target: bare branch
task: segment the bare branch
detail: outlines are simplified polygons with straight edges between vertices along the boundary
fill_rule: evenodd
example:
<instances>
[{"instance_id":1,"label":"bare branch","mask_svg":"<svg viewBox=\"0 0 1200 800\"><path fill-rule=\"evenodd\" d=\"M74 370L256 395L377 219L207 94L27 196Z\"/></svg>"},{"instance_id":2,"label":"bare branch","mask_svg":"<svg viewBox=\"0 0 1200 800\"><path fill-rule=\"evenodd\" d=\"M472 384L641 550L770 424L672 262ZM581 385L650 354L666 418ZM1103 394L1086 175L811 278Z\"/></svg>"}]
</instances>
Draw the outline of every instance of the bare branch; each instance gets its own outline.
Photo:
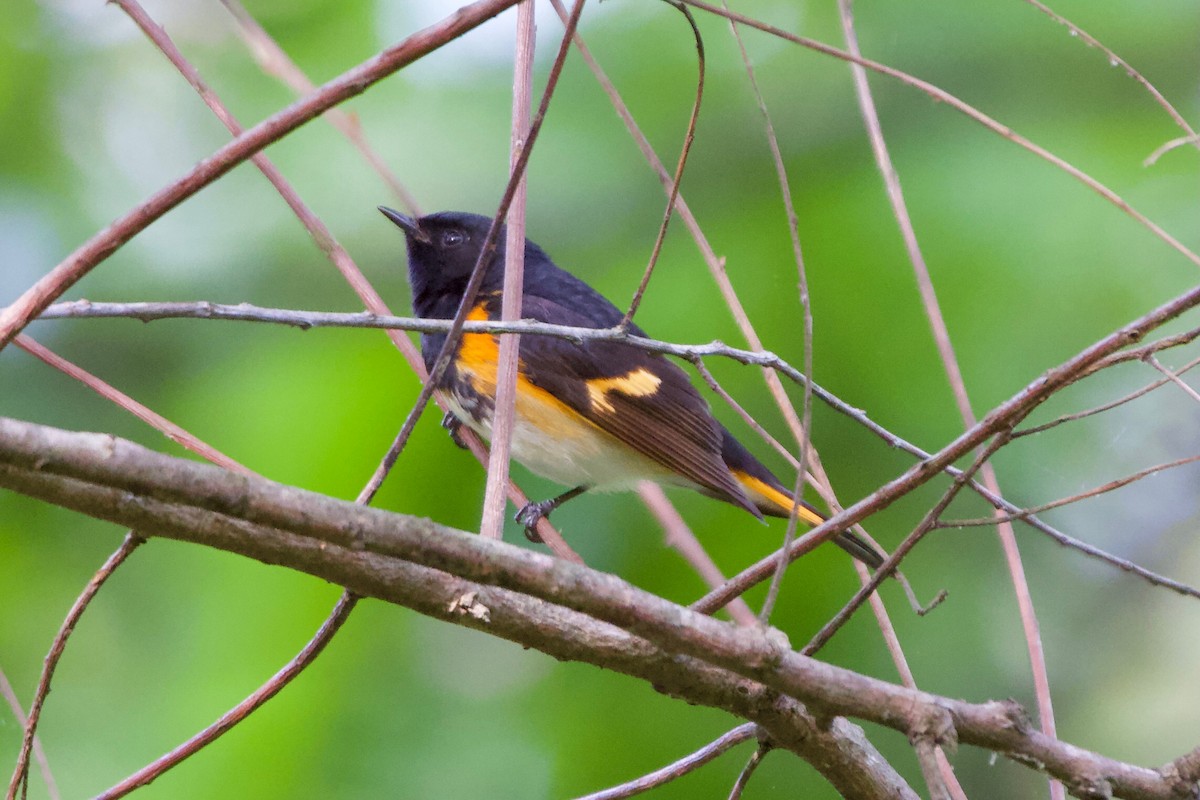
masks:
<instances>
[{"instance_id":1,"label":"bare branch","mask_svg":"<svg viewBox=\"0 0 1200 800\"><path fill-rule=\"evenodd\" d=\"M695 659L659 650L642 639L567 608L512 591L459 578L377 550L422 540L457 562L462 555L485 571L494 551L537 565L566 562L410 517L354 505L257 478L236 476L215 467L163 456L109 436L63 432L0 418L0 485L107 518L130 513L142 531L217 547L270 563L289 566L346 587L359 594L398 603L443 620L473 627L544 651L560 659L581 660L642 678L661 690L695 703L723 708L762 725L778 744L810 760L845 796L855 798L916 798L855 727L840 720L819 723L803 706L761 685ZM55 473L70 449L71 472L98 466L123 487L142 486L140 493ZM453 602L474 593L472 607L489 611L474 615ZM120 478L110 469L119 464L130 469ZM583 568L582 574L621 581ZM456 556L453 539L468 549Z\"/></svg>"},{"instance_id":2,"label":"bare branch","mask_svg":"<svg viewBox=\"0 0 1200 800\"><path fill-rule=\"evenodd\" d=\"M663 528L665 543L676 550L697 573L709 588L716 588L725 582L725 576L710 556L659 485L648 481L642 481L637 488L640 497ZM744 599L739 597L724 608L736 623L745 626L757 625L757 618Z\"/></svg>"},{"instance_id":3,"label":"bare branch","mask_svg":"<svg viewBox=\"0 0 1200 800\"><path fill-rule=\"evenodd\" d=\"M992 525L999 521L1023 520L1031 515L1057 508L1116 490L1154 474L1173 468L1200 461L1200 454L1152 466L1120 479L1115 480L1081 493L1047 503L1027 508L1018 513L994 517L942 521L938 527L957 528Z\"/></svg>"},{"instance_id":4,"label":"bare branch","mask_svg":"<svg viewBox=\"0 0 1200 800\"><path fill-rule=\"evenodd\" d=\"M1176 124L1188 134L1182 141L1195 143L1197 133L1175 107L1138 71L1112 50L1072 22L1037 0L1024 0L1029 4L1049 17L1057 23L1066 27L1071 36L1078 39L1088 46L1095 48L1105 55L1110 66L1119 67L1131 78L1145 89L1157 104L1163 108ZM1147 166L1152 165L1158 156L1147 159Z\"/></svg>"},{"instance_id":5,"label":"bare branch","mask_svg":"<svg viewBox=\"0 0 1200 800\"><path fill-rule=\"evenodd\" d=\"M722 606L771 574L780 557L792 559L890 504L916 486L924 483L997 433L1008 430L1048 398L1086 374L1096 362L1143 338L1148 332L1200 304L1200 286L1194 288L1102 338L1062 364L1047 371L1011 398L994 408L979 422L936 453L799 538L786 554L778 553L761 560L732 579L720 590L710 593L692 605L695 610L708 610Z\"/></svg>"},{"instance_id":6,"label":"bare branch","mask_svg":"<svg viewBox=\"0 0 1200 800\"><path fill-rule=\"evenodd\" d=\"M40 738L35 735L33 739L33 755L38 764L50 800L58 800L61 796L44 751ZM24 729L27 724L27 717L13 687L4 672L0 669L0 695L8 704L17 723ZM27 773L21 779L23 785L27 785Z\"/></svg>"},{"instance_id":7,"label":"bare branch","mask_svg":"<svg viewBox=\"0 0 1200 800\"><path fill-rule=\"evenodd\" d=\"M1200 403L1200 392L1198 392L1179 378L1178 374L1161 364L1153 355L1146 357L1144 360L1160 372L1166 376L1169 381L1175 384L1193 399Z\"/></svg>"},{"instance_id":8,"label":"bare branch","mask_svg":"<svg viewBox=\"0 0 1200 800\"><path fill-rule=\"evenodd\" d=\"M359 597L347 590L341 596L330 614L314 636L296 656L269 680L236 706L224 714L215 722L181 745L97 796L95 800L115 800L151 782L222 735L279 692L316 658L341 627L357 603Z\"/></svg>"},{"instance_id":9,"label":"bare branch","mask_svg":"<svg viewBox=\"0 0 1200 800\"><path fill-rule=\"evenodd\" d=\"M510 145L510 180L516 180L506 231L501 320L519 320L522 310L527 179L524 171L517 173L518 164L529 134L535 35L533 0L522 0L518 7ZM515 417L516 390L518 371L519 336L507 336L500 340L497 359L497 371L491 439L480 531L484 537L502 539L506 504L504 490L509 478L510 454ZM565 40L560 48L565 51L568 45Z\"/></svg>"},{"instance_id":10,"label":"bare branch","mask_svg":"<svg viewBox=\"0 0 1200 800\"><path fill-rule=\"evenodd\" d=\"M921 730L953 731L958 742L996 750L1078 787L1101 776L1114 797L1177 798L1164 772L1122 763L1053 739L1034 729L1012 701L977 704L912 690L801 656L787 648L776 633L734 626L697 614L606 574L499 542L445 528L429 521L353 505L256 477L235 475L215 467L161 455L111 436L71 433L0 418L0 485L151 534L198 542L298 569L348 587L357 594L378 597L522 642L557 656L586 660L638 676L707 704L727 704L741 678L791 697L823 716L853 716L908 733ZM450 603L470 591L488 615L466 614ZM773 742L793 750L794 740L778 740L771 725L764 725ZM877 771L867 770L870 780L883 780ZM730 690L716 703L720 685Z\"/></svg>"},{"instance_id":11,"label":"bare branch","mask_svg":"<svg viewBox=\"0 0 1200 800\"><path fill-rule=\"evenodd\" d=\"M758 748L751 755L735 782L728 796L728 800L740 800L751 777L771 749L771 745L765 741L760 741Z\"/></svg>"},{"instance_id":12,"label":"bare branch","mask_svg":"<svg viewBox=\"0 0 1200 800\"><path fill-rule=\"evenodd\" d=\"M279 78L299 96L310 94L316 87L280 46L237 0L220 0L237 22L239 33L264 71ZM420 217L420 210L415 198L368 142L357 117L334 107L322 116L352 142L409 213Z\"/></svg>"},{"instance_id":13,"label":"bare branch","mask_svg":"<svg viewBox=\"0 0 1200 800\"><path fill-rule=\"evenodd\" d=\"M93 303L85 300L54 304L39 319L130 318L149 321L172 318L216 319L260 322L289 325L303 329L328 326L414 330L424 332L446 332L450 326L450 321L387 316L368 313L313 312L263 308L247 304L232 306L207 303ZM680 357L699 367L702 357L716 356L775 370L802 386L807 378L772 352L740 350L716 341L706 345L682 345L632 336L620 329L573 328L528 321L510 322L467 322L462 329L467 332L514 333L557 336L572 341L617 340L652 351ZM1057 530L1033 515L1023 521L1059 543L1158 585L1185 595L1200 597L1198 590L1143 568ZM925 464L935 457L870 419L863 410L852 406L813 382L814 396L879 437L889 446L907 452ZM973 480L969 487L991 505L1012 515L1022 514L1022 509ZM538 532L548 544L563 543L553 550L562 557L581 561L544 519L539 523ZM529 500L513 485L509 494L518 506ZM941 471L952 477L960 476L962 470L946 461ZM811 540L805 545L796 544L792 552L797 556L816 545ZM1083 370L1084 375L1095 373L1094 365ZM1095 363L1111 362L1111 357L1100 357ZM721 591L730 592L732 587L726 586Z\"/></svg>"},{"instance_id":14,"label":"bare branch","mask_svg":"<svg viewBox=\"0 0 1200 800\"><path fill-rule=\"evenodd\" d=\"M902 235L933 337L965 429L970 429L977 421L938 298L909 213L898 174L890 157L864 67L858 63L850 63L856 91L877 164L887 190L888 198ZM997 531L1015 592L1031 667L1037 705L1044 732L1052 738L1056 734L1052 700L1038 622L1015 535L1010 523L998 520ZM928 748L918 751L932 796L948 795L948 790L935 767L934 748L927 743ZM861 58L851 10L851 0L839 0L843 30L849 54ZM997 496L1002 496L992 464L984 462L981 473L984 485ZM1063 800L1065 794L1061 785L1051 781L1050 793L1053 800Z\"/></svg>"},{"instance_id":15,"label":"bare branch","mask_svg":"<svg viewBox=\"0 0 1200 800\"><path fill-rule=\"evenodd\" d=\"M25 292L12 304L0 311L0 350L32 319L92 269L158 218L259 151L330 108L364 91L375 83L495 16L519 0L479 0L474 4L461 8L440 22L405 39L324 85L313 93L248 130L199 163L185 176L166 187L95 235Z\"/></svg>"},{"instance_id":16,"label":"bare branch","mask_svg":"<svg viewBox=\"0 0 1200 800\"><path fill-rule=\"evenodd\" d=\"M50 366L76 380L135 416L174 442L213 463L231 470L250 472L250 470L189 432L93 374L56 354L27 335L20 333L13 342L16 346Z\"/></svg>"},{"instance_id":17,"label":"bare branch","mask_svg":"<svg viewBox=\"0 0 1200 800\"><path fill-rule=\"evenodd\" d=\"M740 23L817 52L855 64L896 79L925 93L934 99L962 113L991 131L1039 157L1070 175L1128 215L1193 264L1200 266L1200 256L1143 214L1135 209L1115 192L1085 172L1000 123L983 112L937 86L902 71L878 62L857 56L809 38L796 35L747 16L723 9L700 0L679 0L691 6Z\"/></svg>"},{"instance_id":18,"label":"bare branch","mask_svg":"<svg viewBox=\"0 0 1200 800\"><path fill-rule=\"evenodd\" d=\"M620 327L627 327L639 307L660 255L670 221L675 211L681 181L693 141L704 92L705 70L705 52L702 36L689 9L681 3L669 2L682 13L689 25L693 34L698 64L696 91L683 143L668 193L668 200L646 268L631 300L629 308L622 319Z\"/></svg>"},{"instance_id":19,"label":"bare branch","mask_svg":"<svg viewBox=\"0 0 1200 800\"><path fill-rule=\"evenodd\" d=\"M660 769L626 783L580 797L576 800L622 800L645 792L674 780L700 768L728 750L743 742L757 737L758 727L755 723L745 723L734 728L720 737L694 752Z\"/></svg>"},{"instance_id":20,"label":"bare branch","mask_svg":"<svg viewBox=\"0 0 1200 800\"><path fill-rule=\"evenodd\" d=\"M14 772L7 791L6 800L14 800L19 786L28 783L28 760L43 705L48 694L53 676L69 638L80 618L96 594L112 574L145 539L131 531L126 536L119 548L111 555L89 581L83 592L77 597L54 638L44 664L24 728L24 739Z\"/></svg>"}]
</instances>

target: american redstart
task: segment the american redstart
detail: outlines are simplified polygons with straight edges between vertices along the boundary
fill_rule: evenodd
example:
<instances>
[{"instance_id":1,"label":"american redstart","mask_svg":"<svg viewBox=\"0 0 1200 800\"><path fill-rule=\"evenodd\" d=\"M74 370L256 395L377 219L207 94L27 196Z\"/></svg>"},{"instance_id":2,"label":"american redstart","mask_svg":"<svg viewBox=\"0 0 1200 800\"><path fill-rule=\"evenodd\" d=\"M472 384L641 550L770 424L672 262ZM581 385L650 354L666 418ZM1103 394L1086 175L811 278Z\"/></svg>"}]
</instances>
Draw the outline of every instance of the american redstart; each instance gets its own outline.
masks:
<instances>
[{"instance_id":1,"label":"american redstart","mask_svg":"<svg viewBox=\"0 0 1200 800\"><path fill-rule=\"evenodd\" d=\"M577 343L550 336L521 336L511 455L536 474L575 488L549 500L526 505L516 516L531 537L534 524L562 503L588 490L615 491L632 489L642 480L687 487L739 507L756 516L788 517L795 502L785 486L717 420L684 371L665 357L622 342L593 340ZM414 313L423 318L449 319L455 316L492 221L485 216L459 212L442 212L415 219L381 206L379 210L406 233ZM556 266L540 247L526 239L521 317L547 323L579 327L610 328L620 323L624 314L588 284ZM490 439L498 366L498 338L490 334L464 333L439 386L451 408L445 422L453 434L460 423ZM499 320L504 264L503 230L467 320ZM876 568L884 560L877 550L852 532L842 532L833 540L851 555ZM439 333L421 335L422 354L431 371L447 337ZM801 499L797 517L812 526L826 518ZM637 325L629 324L630 334L647 336Z\"/></svg>"}]
</instances>

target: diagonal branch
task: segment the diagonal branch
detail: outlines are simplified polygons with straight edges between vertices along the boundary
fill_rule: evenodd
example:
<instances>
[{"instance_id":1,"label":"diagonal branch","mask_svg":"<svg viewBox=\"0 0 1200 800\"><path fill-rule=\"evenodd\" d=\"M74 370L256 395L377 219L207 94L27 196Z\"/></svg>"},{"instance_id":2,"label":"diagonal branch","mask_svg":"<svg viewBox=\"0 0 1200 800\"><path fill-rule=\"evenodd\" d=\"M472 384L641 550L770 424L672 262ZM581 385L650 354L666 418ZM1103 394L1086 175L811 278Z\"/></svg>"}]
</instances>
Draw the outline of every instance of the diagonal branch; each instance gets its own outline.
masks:
<instances>
[{"instance_id":1,"label":"diagonal branch","mask_svg":"<svg viewBox=\"0 0 1200 800\"><path fill-rule=\"evenodd\" d=\"M314 92L238 136L194 167L188 174L166 187L95 235L22 294L14 303L0 311L0 350L4 347L26 324L106 258L160 217L256 153L332 107L364 91L374 84L490 19L514 4L518 0L479 0L474 4L461 8L438 23L409 37L327 83Z\"/></svg>"}]
</instances>

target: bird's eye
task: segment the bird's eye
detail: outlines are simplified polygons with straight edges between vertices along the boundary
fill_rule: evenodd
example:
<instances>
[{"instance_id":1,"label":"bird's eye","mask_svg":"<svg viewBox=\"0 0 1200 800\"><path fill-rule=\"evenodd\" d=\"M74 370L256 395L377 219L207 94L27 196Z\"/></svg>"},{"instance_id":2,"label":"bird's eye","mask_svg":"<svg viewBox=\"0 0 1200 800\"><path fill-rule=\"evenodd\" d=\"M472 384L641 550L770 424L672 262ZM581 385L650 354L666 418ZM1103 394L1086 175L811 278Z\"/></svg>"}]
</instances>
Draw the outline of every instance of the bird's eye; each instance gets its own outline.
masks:
<instances>
[{"instance_id":1,"label":"bird's eye","mask_svg":"<svg viewBox=\"0 0 1200 800\"><path fill-rule=\"evenodd\" d=\"M465 235L460 231L456 230L447 230L442 235L442 244L444 247L451 248L461 245L466 239Z\"/></svg>"}]
</instances>

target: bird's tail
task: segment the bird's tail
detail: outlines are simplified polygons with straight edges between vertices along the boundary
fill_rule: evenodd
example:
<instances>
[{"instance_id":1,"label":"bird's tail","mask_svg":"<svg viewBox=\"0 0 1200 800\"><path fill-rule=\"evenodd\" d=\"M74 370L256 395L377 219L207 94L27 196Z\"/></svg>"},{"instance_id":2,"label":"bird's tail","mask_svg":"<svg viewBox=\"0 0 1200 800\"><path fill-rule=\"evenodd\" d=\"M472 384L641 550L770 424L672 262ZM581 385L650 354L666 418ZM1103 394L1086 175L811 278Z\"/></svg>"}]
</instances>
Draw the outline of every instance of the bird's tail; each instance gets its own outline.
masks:
<instances>
[{"instance_id":1,"label":"bird's tail","mask_svg":"<svg viewBox=\"0 0 1200 800\"><path fill-rule=\"evenodd\" d=\"M723 458L748 499L765 515L786 518L790 516L795 506L798 519L812 526L817 526L828 518L805 500L796 501L791 494L769 470L759 462L726 430L724 434ZM873 569L879 568L887 557L864 539L850 531L844 531L833 538L833 542L852 556Z\"/></svg>"}]
</instances>

